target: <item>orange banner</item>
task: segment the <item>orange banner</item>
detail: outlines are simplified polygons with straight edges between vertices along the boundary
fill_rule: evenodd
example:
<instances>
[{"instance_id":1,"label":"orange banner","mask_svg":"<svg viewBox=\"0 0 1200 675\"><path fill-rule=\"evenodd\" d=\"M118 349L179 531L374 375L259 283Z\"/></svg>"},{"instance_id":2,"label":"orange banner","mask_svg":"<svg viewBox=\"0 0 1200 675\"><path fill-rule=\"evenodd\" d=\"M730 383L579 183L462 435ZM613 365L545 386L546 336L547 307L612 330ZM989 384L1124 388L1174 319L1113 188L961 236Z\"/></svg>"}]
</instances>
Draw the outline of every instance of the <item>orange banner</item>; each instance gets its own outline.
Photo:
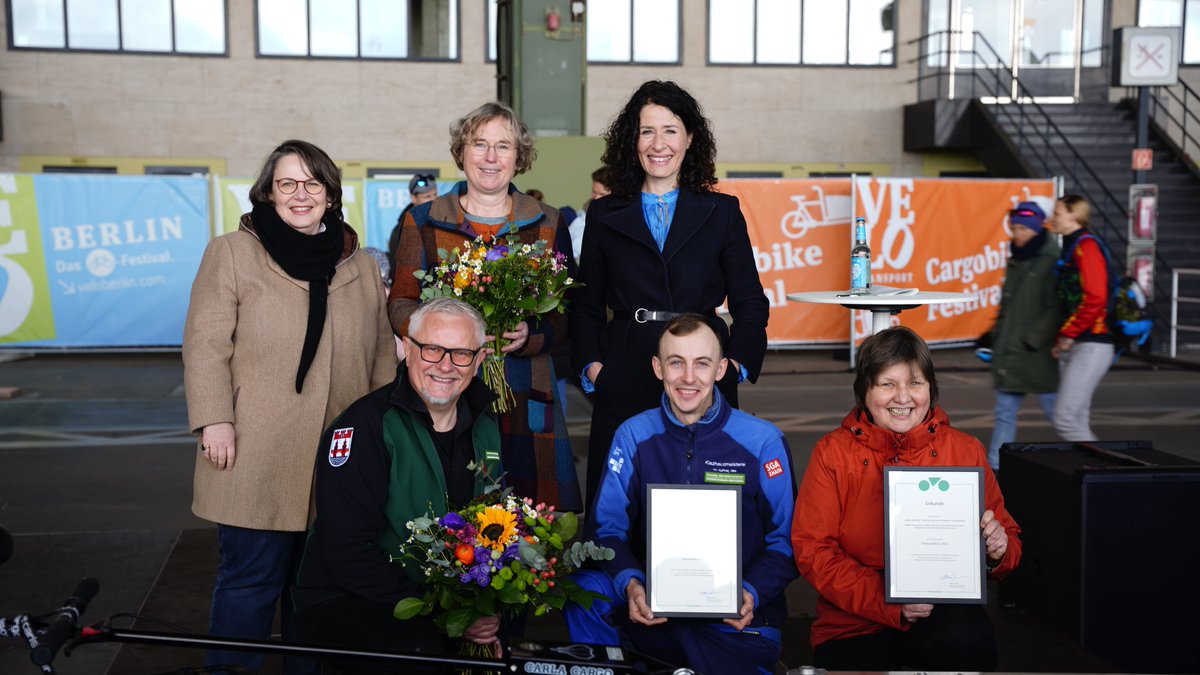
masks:
<instances>
[{"instance_id":1,"label":"orange banner","mask_svg":"<svg viewBox=\"0 0 1200 675\"><path fill-rule=\"evenodd\" d=\"M748 225L757 268L772 309L767 337L773 346L849 343L851 331L851 311L840 307L788 301L788 293L843 290L849 287L849 255L854 217L866 217L872 254L872 280L874 284L931 291L963 292L973 296L966 302L920 307L892 316L892 323L911 327L930 342L972 341L990 329L995 319L1011 237L1006 214L1017 202L1033 199L1048 213L1052 212L1054 185L1050 180L927 179L858 177L808 180L738 180L721 182L719 190L738 197ZM856 337L870 333L869 313L853 311Z\"/></svg>"}]
</instances>

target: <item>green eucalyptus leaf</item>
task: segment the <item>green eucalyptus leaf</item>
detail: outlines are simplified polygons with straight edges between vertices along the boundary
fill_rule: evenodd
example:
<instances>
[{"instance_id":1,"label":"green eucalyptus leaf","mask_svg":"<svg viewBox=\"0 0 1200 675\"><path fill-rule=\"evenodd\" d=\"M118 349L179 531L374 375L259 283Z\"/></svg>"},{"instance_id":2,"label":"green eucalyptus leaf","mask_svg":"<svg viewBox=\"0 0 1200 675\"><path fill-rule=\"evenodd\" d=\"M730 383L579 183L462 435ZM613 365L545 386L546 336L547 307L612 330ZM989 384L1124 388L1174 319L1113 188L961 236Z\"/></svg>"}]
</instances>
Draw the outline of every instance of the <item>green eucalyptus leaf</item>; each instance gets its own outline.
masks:
<instances>
[{"instance_id":1,"label":"green eucalyptus leaf","mask_svg":"<svg viewBox=\"0 0 1200 675\"><path fill-rule=\"evenodd\" d=\"M548 562L545 557L543 550L538 547L523 540L519 540L519 555L522 561L531 567L538 570L544 570L548 567Z\"/></svg>"},{"instance_id":2,"label":"green eucalyptus leaf","mask_svg":"<svg viewBox=\"0 0 1200 675\"><path fill-rule=\"evenodd\" d=\"M574 538L578 530L578 518L573 512L567 511L568 512L559 513L553 524L554 531L560 536L563 541L569 541Z\"/></svg>"}]
</instances>

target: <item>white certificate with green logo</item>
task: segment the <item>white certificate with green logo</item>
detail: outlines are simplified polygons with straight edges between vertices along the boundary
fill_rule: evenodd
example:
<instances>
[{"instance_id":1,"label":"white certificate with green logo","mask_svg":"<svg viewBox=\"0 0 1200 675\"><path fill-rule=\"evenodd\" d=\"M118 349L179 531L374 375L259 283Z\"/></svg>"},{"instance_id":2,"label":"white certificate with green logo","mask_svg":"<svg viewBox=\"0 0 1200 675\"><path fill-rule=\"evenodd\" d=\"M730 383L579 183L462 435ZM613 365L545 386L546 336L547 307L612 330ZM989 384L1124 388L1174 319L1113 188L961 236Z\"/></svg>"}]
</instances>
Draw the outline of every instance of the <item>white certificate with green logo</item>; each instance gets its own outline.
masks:
<instances>
[{"instance_id":1,"label":"white certificate with green logo","mask_svg":"<svg viewBox=\"0 0 1200 675\"><path fill-rule=\"evenodd\" d=\"M885 600L890 603L947 603L986 604L986 558L980 523L984 509L984 470L979 467L906 467L884 467L885 541Z\"/></svg>"},{"instance_id":2,"label":"white certificate with green logo","mask_svg":"<svg viewBox=\"0 0 1200 675\"><path fill-rule=\"evenodd\" d=\"M648 484L647 489L647 582L648 604L656 617L737 618L742 603L741 516L741 485L696 485Z\"/></svg>"}]
</instances>

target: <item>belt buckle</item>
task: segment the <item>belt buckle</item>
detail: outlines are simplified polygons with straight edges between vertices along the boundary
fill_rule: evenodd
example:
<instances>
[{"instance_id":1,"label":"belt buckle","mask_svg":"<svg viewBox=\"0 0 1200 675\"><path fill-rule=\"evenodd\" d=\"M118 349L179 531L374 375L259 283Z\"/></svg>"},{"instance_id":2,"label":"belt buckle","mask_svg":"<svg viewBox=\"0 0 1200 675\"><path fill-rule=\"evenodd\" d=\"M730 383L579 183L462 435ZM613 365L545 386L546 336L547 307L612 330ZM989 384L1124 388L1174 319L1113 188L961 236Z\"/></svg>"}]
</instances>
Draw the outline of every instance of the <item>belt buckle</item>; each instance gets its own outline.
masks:
<instances>
[{"instance_id":1,"label":"belt buckle","mask_svg":"<svg viewBox=\"0 0 1200 675\"><path fill-rule=\"evenodd\" d=\"M650 314L650 311L645 308L638 308L633 315L635 322L644 324L648 322L649 318L643 318L643 313Z\"/></svg>"}]
</instances>

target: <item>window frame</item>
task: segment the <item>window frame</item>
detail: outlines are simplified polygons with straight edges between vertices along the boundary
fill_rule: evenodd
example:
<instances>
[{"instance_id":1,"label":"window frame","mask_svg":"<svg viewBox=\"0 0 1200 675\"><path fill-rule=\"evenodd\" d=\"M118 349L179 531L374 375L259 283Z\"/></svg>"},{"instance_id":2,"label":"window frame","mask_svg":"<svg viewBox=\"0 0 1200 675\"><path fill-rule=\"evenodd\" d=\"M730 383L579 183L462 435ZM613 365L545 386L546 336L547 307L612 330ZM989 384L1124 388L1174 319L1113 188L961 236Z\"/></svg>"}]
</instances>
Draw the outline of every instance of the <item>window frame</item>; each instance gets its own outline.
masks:
<instances>
[{"instance_id":1,"label":"window frame","mask_svg":"<svg viewBox=\"0 0 1200 675\"><path fill-rule=\"evenodd\" d=\"M705 0L706 37L705 66L737 68L808 68L827 69L831 68L864 69L898 68L897 58L899 27L899 13L895 10L899 0L893 0L892 27L893 38L892 49L893 58L891 64L849 64L852 33L851 14L851 6L854 0L846 0L846 45L844 51L845 63L804 63L803 19L804 15L804 5L806 1L820 2L822 0L799 0L801 24L797 26L800 61L795 63L758 63L757 58L758 16L757 8L758 0L754 0L751 8L753 20L751 26L751 51L755 60L745 63L712 61L711 16L713 0Z\"/></svg>"},{"instance_id":2,"label":"window frame","mask_svg":"<svg viewBox=\"0 0 1200 675\"><path fill-rule=\"evenodd\" d=\"M297 60L310 59L324 61L389 62L463 63L462 39L462 0L447 0L455 5L455 13L458 26L456 32L455 57L451 58L411 57L361 57L361 11L356 12L356 29L355 44L360 56L336 56L312 55L311 26L306 35L306 46L307 54L262 54L259 27L259 4L261 0L253 0L253 18L255 58L262 59L274 59ZM311 15L311 0L304 0L306 23ZM361 9L361 0L354 0L357 8ZM486 31L486 13L484 21Z\"/></svg>"},{"instance_id":3,"label":"window frame","mask_svg":"<svg viewBox=\"0 0 1200 675\"><path fill-rule=\"evenodd\" d=\"M638 0L630 0L629 45L629 60L616 60L594 61L588 58L586 54L586 42L587 16L585 12L585 29L584 33L585 45L585 62L588 67L593 66L607 67L612 66L653 66L676 67L683 65L683 21L684 13L683 0L675 0L677 9L676 42L677 48L676 59L672 61L645 61L633 59L634 47L635 13L632 5Z\"/></svg>"},{"instance_id":4,"label":"window frame","mask_svg":"<svg viewBox=\"0 0 1200 675\"><path fill-rule=\"evenodd\" d=\"M174 47L178 43L175 21L175 0L169 0L171 23L171 51L153 50L134 50L126 49L122 46L115 49L83 48L74 48L70 46L70 38L67 0L61 0L63 11L63 35L66 47L18 46L14 45L14 29L12 5L13 0L5 0L7 37L7 47L10 52L52 52L120 55L158 56L213 58L228 58L230 54L230 25L229 0L220 0L224 8L223 36L224 50L220 52L205 52L179 51ZM117 11L116 22L118 44L123 45L122 0L116 0Z\"/></svg>"},{"instance_id":5,"label":"window frame","mask_svg":"<svg viewBox=\"0 0 1200 675\"><path fill-rule=\"evenodd\" d=\"M1187 51L1186 49L1188 14L1188 0L1179 0L1180 4L1180 22L1178 26L1168 26L1171 27L1176 27L1180 29L1179 61L1178 65L1182 68L1193 68L1200 67L1200 59L1190 62L1185 60ZM1137 0L1135 11L1135 25L1141 27L1141 11L1143 4L1143 0ZM1200 24L1200 14L1192 19L1198 24Z\"/></svg>"}]
</instances>

